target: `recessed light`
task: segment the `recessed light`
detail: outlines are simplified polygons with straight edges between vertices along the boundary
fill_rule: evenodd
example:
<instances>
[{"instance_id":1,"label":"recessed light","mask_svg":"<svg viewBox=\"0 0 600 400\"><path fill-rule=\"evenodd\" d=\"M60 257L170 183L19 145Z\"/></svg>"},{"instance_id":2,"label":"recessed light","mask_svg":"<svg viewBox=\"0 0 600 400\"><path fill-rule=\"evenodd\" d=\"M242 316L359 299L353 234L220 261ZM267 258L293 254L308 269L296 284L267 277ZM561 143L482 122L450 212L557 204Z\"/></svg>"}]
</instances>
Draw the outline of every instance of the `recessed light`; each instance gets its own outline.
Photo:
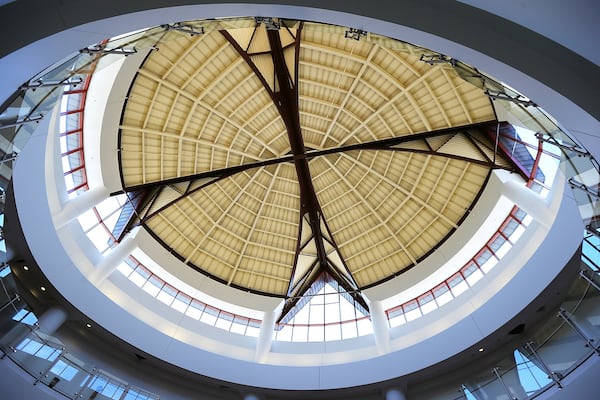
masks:
<instances>
[{"instance_id":1,"label":"recessed light","mask_svg":"<svg viewBox=\"0 0 600 400\"><path fill-rule=\"evenodd\" d=\"M46 291L46 288L43 286L40 287L41 291Z\"/></svg>"},{"instance_id":2,"label":"recessed light","mask_svg":"<svg viewBox=\"0 0 600 400\"><path fill-rule=\"evenodd\" d=\"M484 351L484 348L478 348L480 349L477 351L482 352Z\"/></svg>"},{"instance_id":3,"label":"recessed light","mask_svg":"<svg viewBox=\"0 0 600 400\"><path fill-rule=\"evenodd\" d=\"M89 328L93 327L92 326L90 323L86 323L86 327Z\"/></svg>"},{"instance_id":4,"label":"recessed light","mask_svg":"<svg viewBox=\"0 0 600 400\"><path fill-rule=\"evenodd\" d=\"M23 268L26 272L27 271L29 270L29 267L26 265L24 265Z\"/></svg>"}]
</instances>

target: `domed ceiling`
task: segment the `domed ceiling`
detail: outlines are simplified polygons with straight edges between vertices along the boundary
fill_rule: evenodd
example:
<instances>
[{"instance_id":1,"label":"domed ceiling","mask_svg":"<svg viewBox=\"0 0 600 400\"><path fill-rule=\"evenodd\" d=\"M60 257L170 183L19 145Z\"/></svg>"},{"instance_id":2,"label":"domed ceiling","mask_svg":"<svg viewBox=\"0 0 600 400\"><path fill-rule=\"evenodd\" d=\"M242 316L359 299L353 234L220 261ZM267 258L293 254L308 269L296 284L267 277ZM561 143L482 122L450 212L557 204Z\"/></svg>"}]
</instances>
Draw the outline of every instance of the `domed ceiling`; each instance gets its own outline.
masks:
<instances>
[{"instance_id":1,"label":"domed ceiling","mask_svg":"<svg viewBox=\"0 0 600 400\"><path fill-rule=\"evenodd\" d=\"M519 169L494 141L499 126L489 97L481 89L462 79L450 62L423 62L429 51L402 42L348 28L305 22L271 19L209 20L179 27L179 32L168 40L159 40L140 67L132 86L122 116L120 135L120 161L123 185L136 211L133 223L141 224L161 243L186 264L230 286L287 299L284 314L318 279L334 280L361 305L368 308L359 291L402 273L430 254L458 227L474 204L493 168Z\"/></svg>"}]
</instances>

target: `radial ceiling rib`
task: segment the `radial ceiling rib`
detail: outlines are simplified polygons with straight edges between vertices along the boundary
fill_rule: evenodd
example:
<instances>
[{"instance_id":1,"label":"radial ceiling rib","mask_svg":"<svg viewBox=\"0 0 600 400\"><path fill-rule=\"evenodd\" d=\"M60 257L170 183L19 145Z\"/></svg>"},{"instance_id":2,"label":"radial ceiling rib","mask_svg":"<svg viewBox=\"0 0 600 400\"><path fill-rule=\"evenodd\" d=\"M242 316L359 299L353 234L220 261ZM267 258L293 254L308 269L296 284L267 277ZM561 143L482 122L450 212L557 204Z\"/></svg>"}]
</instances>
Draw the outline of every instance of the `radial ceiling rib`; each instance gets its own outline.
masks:
<instances>
[{"instance_id":1,"label":"radial ceiling rib","mask_svg":"<svg viewBox=\"0 0 600 400\"><path fill-rule=\"evenodd\" d=\"M417 265L417 261L415 257L408 251L396 233L391 231L390 227L386 223L386 222L375 210L370 203L366 201L364 197L359 193L357 193L355 186L350 183L347 177L343 174L325 157L324 161L330 165L332 171L336 173L340 179L348 188L350 192L354 193L359 200L364 206L368 208L369 212L376 217L380 225L386 230L388 234L398 245L407 255L413 264L413 265Z\"/></svg>"},{"instance_id":2,"label":"radial ceiling rib","mask_svg":"<svg viewBox=\"0 0 600 400\"><path fill-rule=\"evenodd\" d=\"M236 262L235 263L230 276L227 282L227 285L231 285L234 279L236 274L240 267L243 255L245 254L250 242L249 240L246 240L243 248ZM248 238L251 238L256 230L259 219L263 212L264 208L267 203L265 201L260 204L259 212L256 213L249 232ZM275 180L276 182L275 176L277 176L280 170L281 165L277 165L275 170L273 179L271 179L268 187L267 192L271 192L274 186Z\"/></svg>"},{"instance_id":3,"label":"radial ceiling rib","mask_svg":"<svg viewBox=\"0 0 600 400\"><path fill-rule=\"evenodd\" d=\"M378 50L378 46L373 45L371 50L367 58L363 63L358 73L355 77L349 89L347 90L344 98L338 107L336 113L332 119L326 131L321 143L320 147L322 148L331 134L331 131L337 122L341 112L342 112L348 101L351 97L354 90L361 80L362 76L368 68L370 62Z\"/></svg>"},{"instance_id":4,"label":"radial ceiling rib","mask_svg":"<svg viewBox=\"0 0 600 400\"><path fill-rule=\"evenodd\" d=\"M415 108L416 103L409 92L412 87L415 86L436 70L431 68L417 79L413 81L407 87L403 87L394 80L390 80L399 90L396 95L395 95L387 101L387 104L392 104L402 97L406 97ZM343 145L358 132L358 129L362 128L374 118L385 111L386 107L381 107L371 114L356 128L347 135L339 144ZM423 122L427 121L419 107L417 106L416 110ZM425 124L427 130L431 130L428 126L428 121Z\"/></svg>"},{"instance_id":5,"label":"radial ceiling rib","mask_svg":"<svg viewBox=\"0 0 600 400\"><path fill-rule=\"evenodd\" d=\"M192 256L194 256L196 252L204 243L211 235L215 229L219 226L224 218L229 216L229 214L233 207L236 206L241 197L246 194L246 190L253 184L258 177L258 174L253 174L247 182L246 182L244 187L241 187L235 198L230 202L219 217L211 227L205 234L202 240L198 240L195 245L193 250L192 250L184 261L187 264ZM244 242L244 247L246 247L248 241L247 238ZM240 256L244 253L240 253Z\"/></svg>"},{"instance_id":6,"label":"radial ceiling rib","mask_svg":"<svg viewBox=\"0 0 600 400\"><path fill-rule=\"evenodd\" d=\"M458 226L455 222L451 220L438 210L434 208L429 204L422 199L418 197L413 195L413 192L405 189L394 182L389 180L389 178L373 170L367 165L358 160L355 162L360 165L371 173L377 176L382 180L388 182L388 184L395 186L402 193L413 200L421 206L427 209L449 225L454 228L457 228ZM344 156L348 156L344 153L340 153Z\"/></svg>"},{"instance_id":7,"label":"radial ceiling rib","mask_svg":"<svg viewBox=\"0 0 600 400\"><path fill-rule=\"evenodd\" d=\"M194 102L198 106L202 107L207 111L213 113L245 134L257 141L271 152L272 156L276 156L279 152L272 148L266 143L260 141L260 139L246 129L228 116L209 105L204 103L200 98L180 87L167 81L162 80L160 77L148 71L140 70L140 73L158 82L162 85L168 88Z\"/></svg>"}]
</instances>

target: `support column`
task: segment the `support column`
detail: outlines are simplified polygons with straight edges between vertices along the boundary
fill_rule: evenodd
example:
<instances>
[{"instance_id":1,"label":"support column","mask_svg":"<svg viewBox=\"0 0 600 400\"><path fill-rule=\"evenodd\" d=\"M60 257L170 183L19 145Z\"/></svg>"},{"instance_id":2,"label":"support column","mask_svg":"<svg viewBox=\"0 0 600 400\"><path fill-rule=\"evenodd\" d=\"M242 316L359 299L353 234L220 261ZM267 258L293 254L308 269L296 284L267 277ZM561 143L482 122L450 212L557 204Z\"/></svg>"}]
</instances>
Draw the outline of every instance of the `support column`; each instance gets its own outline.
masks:
<instances>
[{"instance_id":1,"label":"support column","mask_svg":"<svg viewBox=\"0 0 600 400\"><path fill-rule=\"evenodd\" d=\"M51 335L58 330L67 319L67 314L65 310L59 307L55 306L46 310L38 319L39 330L46 334Z\"/></svg>"},{"instance_id":2,"label":"support column","mask_svg":"<svg viewBox=\"0 0 600 400\"><path fill-rule=\"evenodd\" d=\"M125 238L118 244L98 263L89 278L93 284L98 285L102 283L119 265L127 257L128 257L137 246L136 238L137 230L131 232L125 236Z\"/></svg>"},{"instance_id":3,"label":"support column","mask_svg":"<svg viewBox=\"0 0 600 400\"><path fill-rule=\"evenodd\" d=\"M369 308L374 336L379 354L388 354L391 350L389 328L387 317L380 301L370 301Z\"/></svg>"},{"instance_id":4,"label":"support column","mask_svg":"<svg viewBox=\"0 0 600 400\"><path fill-rule=\"evenodd\" d=\"M54 223L57 230L63 227L70 222L108 197L109 193L108 189L104 187L97 187L87 191L63 204L62 210L53 217Z\"/></svg>"},{"instance_id":5,"label":"support column","mask_svg":"<svg viewBox=\"0 0 600 400\"><path fill-rule=\"evenodd\" d=\"M393 387L395 388L390 388L386 390L385 395L385 400L407 400L404 390L401 389L397 387Z\"/></svg>"},{"instance_id":6,"label":"support column","mask_svg":"<svg viewBox=\"0 0 600 400\"><path fill-rule=\"evenodd\" d=\"M261 325L257 342L255 356L255 361L260 363L264 362L270 350L277 318L280 314L283 306L283 301L273 310L265 312Z\"/></svg>"},{"instance_id":7,"label":"support column","mask_svg":"<svg viewBox=\"0 0 600 400\"><path fill-rule=\"evenodd\" d=\"M548 201L544 198L530 189L526 187L525 183L520 183L513 180L503 181L502 194L530 215L534 219L546 227L550 226L551 222L554 218L554 214L551 210Z\"/></svg>"}]
</instances>

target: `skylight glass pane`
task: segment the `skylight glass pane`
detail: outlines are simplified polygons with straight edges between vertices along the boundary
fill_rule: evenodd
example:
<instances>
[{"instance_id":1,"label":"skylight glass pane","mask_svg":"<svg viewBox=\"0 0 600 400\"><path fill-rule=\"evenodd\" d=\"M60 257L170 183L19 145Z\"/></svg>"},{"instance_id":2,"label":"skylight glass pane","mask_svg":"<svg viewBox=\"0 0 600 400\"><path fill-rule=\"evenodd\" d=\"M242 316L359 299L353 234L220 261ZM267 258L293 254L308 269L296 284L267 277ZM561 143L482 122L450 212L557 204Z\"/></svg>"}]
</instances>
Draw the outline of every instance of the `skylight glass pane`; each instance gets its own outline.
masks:
<instances>
[{"instance_id":1,"label":"skylight glass pane","mask_svg":"<svg viewBox=\"0 0 600 400\"><path fill-rule=\"evenodd\" d=\"M437 305L432 294L430 293L420 297L418 301L420 307L423 314L424 315L436 309L437 309Z\"/></svg>"},{"instance_id":2,"label":"skylight glass pane","mask_svg":"<svg viewBox=\"0 0 600 400\"><path fill-rule=\"evenodd\" d=\"M217 319L218 314L218 310L214 309L213 307L207 306L204 311L200 319L200 321L212 326L214 326L215 323Z\"/></svg>"},{"instance_id":3,"label":"skylight glass pane","mask_svg":"<svg viewBox=\"0 0 600 400\"><path fill-rule=\"evenodd\" d=\"M418 303L414 300L412 301L407 303L403 305L404 314L406 318L407 321L411 321L420 317L421 316L421 312L418 306Z\"/></svg>"},{"instance_id":4,"label":"skylight glass pane","mask_svg":"<svg viewBox=\"0 0 600 400\"><path fill-rule=\"evenodd\" d=\"M357 321L357 325L358 335L361 336L369 335L373 333L373 327L370 319L368 318L364 318Z\"/></svg>"},{"instance_id":5,"label":"skylight glass pane","mask_svg":"<svg viewBox=\"0 0 600 400\"><path fill-rule=\"evenodd\" d=\"M472 286L484 276L482 271L478 269L475 269L467 278L466 276L466 280L469 286Z\"/></svg>"},{"instance_id":6,"label":"skylight glass pane","mask_svg":"<svg viewBox=\"0 0 600 400\"><path fill-rule=\"evenodd\" d=\"M125 277L129 277L132 272L133 272L133 268L130 266L125 262L121 262L118 267L118 269Z\"/></svg>"},{"instance_id":7,"label":"skylight glass pane","mask_svg":"<svg viewBox=\"0 0 600 400\"><path fill-rule=\"evenodd\" d=\"M488 273L496 264L497 266L498 261L499 260L494 257L490 257L484 264L480 264L481 271L482 270L484 273Z\"/></svg>"},{"instance_id":8,"label":"skylight glass pane","mask_svg":"<svg viewBox=\"0 0 600 400\"><path fill-rule=\"evenodd\" d=\"M93 209L91 209L81 214L78 218L78 220L81 226L84 231L87 231L94 226L98 224L98 220L96 215Z\"/></svg>"},{"instance_id":9,"label":"skylight glass pane","mask_svg":"<svg viewBox=\"0 0 600 400\"><path fill-rule=\"evenodd\" d=\"M61 136L59 139L60 149L61 153L67 152L67 140L66 136ZM64 170L63 171L64 173Z\"/></svg>"},{"instance_id":10,"label":"skylight glass pane","mask_svg":"<svg viewBox=\"0 0 600 400\"><path fill-rule=\"evenodd\" d=\"M194 319L199 320L201 316L205 306L203 303L199 302L196 300L192 300L192 301L187 309L186 308L185 314Z\"/></svg>"},{"instance_id":11,"label":"skylight glass pane","mask_svg":"<svg viewBox=\"0 0 600 400\"><path fill-rule=\"evenodd\" d=\"M510 237L511 242L514 243L519 240L522 235L525 231L525 227L519 225L512 233Z\"/></svg>"},{"instance_id":12,"label":"skylight glass pane","mask_svg":"<svg viewBox=\"0 0 600 400\"><path fill-rule=\"evenodd\" d=\"M27 325L31 326L35 325L38 321L37 317L36 316L33 312L29 312L21 321L23 323Z\"/></svg>"},{"instance_id":13,"label":"skylight glass pane","mask_svg":"<svg viewBox=\"0 0 600 400\"><path fill-rule=\"evenodd\" d=\"M230 331L230 332L238 334L244 335L246 331L246 324L243 324L236 320L235 319L231 326Z\"/></svg>"},{"instance_id":14,"label":"skylight glass pane","mask_svg":"<svg viewBox=\"0 0 600 400\"><path fill-rule=\"evenodd\" d=\"M246 330L246 336L254 337L258 338L260 332L260 328L249 325Z\"/></svg>"},{"instance_id":15,"label":"skylight glass pane","mask_svg":"<svg viewBox=\"0 0 600 400\"><path fill-rule=\"evenodd\" d=\"M324 330L324 325L312 325L309 327L308 336L308 341L311 342L320 342L324 341L325 337Z\"/></svg>"},{"instance_id":16,"label":"skylight glass pane","mask_svg":"<svg viewBox=\"0 0 600 400\"><path fill-rule=\"evenodd\" d=\"M109 197L101 202L101 203L95 206L102 219L106 218L115 211L120 208L119 201L114 197Z\"/></svg>"},{"instance_id":17,"label":"skylight glass pane","mask_svg":"<svg viewBox=\"0 0 600 400\"><path fill-rule=\"evenodd\" d=\"M151 276L142 287L142 289L153 297L156 297L160 291L164 283L163 281L154 276Z\"/></svg>"},{"instance_id":18,"label":"skylight glass pane","mask_svg":"<svg viewBox=\"0 0 600 400\"><path fill-rule=\"evenodd\" d=\"M146 276L139 273L142 271L138 271L136 268L136 270L132 272L129 278L133 283L139 287L142 287L147 280L149 278Z\"/></svg>"},{"instance_id":19,"label":"skylight glass pane","mask_svg":"<svg viewBox=\"0 0 600 400\"><path fill-rule=\"evenodd\" d=\"M171 306L173 308L182 313L184 313L191 301L190 297L180 292L177 295Z\"/></svg>"},{"instance_id":20,"label":"skylight glass pane","mask_svg":"<svg viewBox=\"0 0 600 400\"><path fill-rule=\"evenodd\" d=\"M358 328L357 323L353 322L349 322L341 325L341 329L342 339L349 339L354 338L358 336Z\"/></svg>"},{"instance_id":21,"label":"skylight glass pane","mask_svg":"<svg viewBox=\"0 0 600 400\"><path fill-rule=\"evenodd\" d=\"M493 256L492 252L487 249L484 249L478 253L476 257L475 255L475 260L480 266L486 263L488 259L493 257Z\"/></svg>"},{"instance_id":22,"label":"skylight glass pane","mask_svg":"<svg viewBox=\"0 0 600 400\"><path fill-rule=\"evenodd\" d=\"M231 327L232 323L232 321L227 319L222 318L218 318L215 324L216 327L224 330L229 331Z\"/></svg>"},{"instance_id":23,"label":"skylight glass pane","mask_svg":"<svg viewBox=\"0 0 600 400\"><path fill-rule=\"evenodd\" d=\"M448 280L448 283L450 287L454 297L458 296L468 289L468 286L460 274L456 274Z\"/></svg>"},{"instance_id":24,"label":"skylight glass pane","mask_svg":"<svg viewBox=\"0 0 600 400\"><path fill-rule=\"evenodd\" d=\"M88 231L87 235L90 240L98 250L102 253L106 251L109 247L108 242L110 238L109 234L108 234L105 229L102 225L98 225L89 231Z\"/></svg>"},{"instance_id":25,"label":"skylight glass pane","mask_svg":"<svg viewBox=\"0 0 600 400\"><path fill-rule=\"evenodd\" d=\"M0 269L0 278L3 278L7 276L11 273L11 270L9 266L7 265ZM3 223L0 223L0 227L2 224Z\"/></svg>"},{"instance_id":26,"label":"skylight glass pane","mask_svg":"<svg viewBox=\"0 0 600 400\"><path fill-rule=\"evenodd\" d=\"M340 340L342 339L342 333L341 333L344 325L354 324L353 322L351 323L341 324L337 324L325 325L325 329L324 333L325 335L325 341L329 341Z\"/></svg>"},{"instance_id":27,"label":"skylight glass pane","mask_svg":"<svg viewBox=\"0 0 600 400\"><path fill-rule=\"evenodd\" d=\"M293 342L307 342L308 338L308 327L303 325L301 326L296 325L293 330L292 339Z\"/></svg>"},{"instance_id":28,"label":"skylight glass pane","mask_svg":"<svg viewBox=\"0 0 600 400\"><path fill-rule=\"evenodd\" d=\"M283 326L280 330L276 332L276 340L281 341L291 341L292 337L292 334L293 330L291 326L287 325Z\"/></svg>"},{"instance_id":29,"label":"skylight glass pane","mask_svg":"<svg viewBox=\"0 0 600 400\"><path fill-rule=\"evenodd\" d=\"M63 171L69 171L71 168L68 156L64 156L62 157L61 158L61 162ZM69 177L69 175L66 175L65 178ZM67 189L69 189L68 186Z\"/></svg>"},{"instance_id":30,"label":"skylight glass pane","mask_svg":"<svg viewBox=\"0 0 600 400\"><path fill-rule=\"evenodd\" d=\"M170 306L172 303L174 299L174 295L173 295L171 290L167 290L168 285L165 285L161 291L160 291L156 297L157 299L165 304Z\"/></svg>"},{"instance_id":31,"label":"skylight glass pane","mask_svg":"<svg viewBox=\"0 0 600 400\"><path fill-rule=\"evenodd\" d=\"M21 321L21 320L29 311L25 309L20 309L12 318L12 320L17 321Z\"/></svg>"},{"instance_id":32,"label":"skylight glass pane","mask_svg":"<svg viewBox=\"0 0 600 400\"><path fill-rule=\"evenodd\" d=\"M59 119L59 128L60 132L66 132L67 130L67 116L60 116ZM64 150L62 149L60 150L66 151L67 150L66 148Z\"/></svg>"},{"instance_id":33,"label":"skylight glass pane","mask_svg":"<svg viewBox=\"0 0 600 400\"><path fill-rule=\"evenodd\" d=\"M508 252L512 248L512 244L510 242L506 241L504 241L504 242L496 251L496 256L500 259L502 259Z\"/></svg>"}]
</instances>

